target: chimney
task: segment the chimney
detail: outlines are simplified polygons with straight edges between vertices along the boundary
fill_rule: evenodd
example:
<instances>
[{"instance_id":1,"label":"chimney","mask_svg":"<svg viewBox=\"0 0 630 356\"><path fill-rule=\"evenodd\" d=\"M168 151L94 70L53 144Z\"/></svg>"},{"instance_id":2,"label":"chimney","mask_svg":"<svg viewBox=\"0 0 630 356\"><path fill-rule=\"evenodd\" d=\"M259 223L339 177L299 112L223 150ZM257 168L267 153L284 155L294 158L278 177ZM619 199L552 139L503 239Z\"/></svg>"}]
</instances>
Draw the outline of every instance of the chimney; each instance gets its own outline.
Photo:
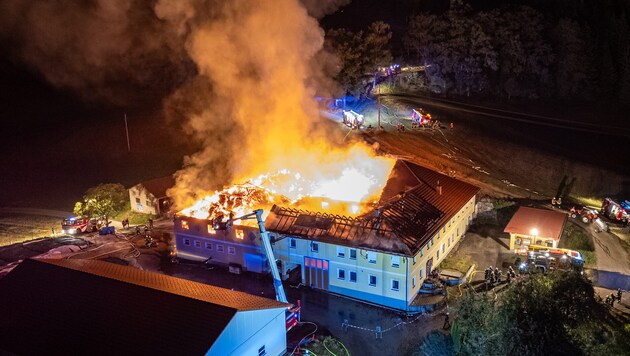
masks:
<instances>
[{"instance_id":1,"label":"chimney","mask_svg":"<svg viewBox=\"0 0 630 356\"><path fill-rule=\"evenodd\" d=\"M438 194L438 195L442 195L442 186L440 184L439 179L437 182L436 190Z\"/></svg>"}]
</instances>

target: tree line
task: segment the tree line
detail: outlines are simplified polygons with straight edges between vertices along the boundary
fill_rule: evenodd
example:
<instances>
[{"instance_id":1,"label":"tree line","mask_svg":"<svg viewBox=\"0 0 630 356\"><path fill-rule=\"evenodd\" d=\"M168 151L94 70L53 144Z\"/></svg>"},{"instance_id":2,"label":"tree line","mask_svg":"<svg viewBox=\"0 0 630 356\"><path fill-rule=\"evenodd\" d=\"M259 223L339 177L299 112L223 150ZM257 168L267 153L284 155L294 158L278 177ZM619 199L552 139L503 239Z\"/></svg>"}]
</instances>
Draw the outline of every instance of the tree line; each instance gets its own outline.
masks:
<instances>
[{"instance_id":1,"label":"tree line","mask_svg":"<svg viewBox=\"0 0 630 356\"><path fill-rule=\"evenodd\" d=\"M462 0L451 0L449 9L441 13L421 12L409 17L403 40L402 62L424 66L424 74L413 79L430 91L453 95L497 97L501 98L558 99L569 101L602 100L630 105L630 1L551 1L543 6L537 1L510 1L478 11ZM337 79L346 89L354 90L361 86L361 77L376 71L377 67L391 64L390 40L392 36L389 24L378 22L369 26L367 31L352 32L345 29L330 29L326 36L328 48L336 52L343 62Z\"/></svg>"}]
</instances>

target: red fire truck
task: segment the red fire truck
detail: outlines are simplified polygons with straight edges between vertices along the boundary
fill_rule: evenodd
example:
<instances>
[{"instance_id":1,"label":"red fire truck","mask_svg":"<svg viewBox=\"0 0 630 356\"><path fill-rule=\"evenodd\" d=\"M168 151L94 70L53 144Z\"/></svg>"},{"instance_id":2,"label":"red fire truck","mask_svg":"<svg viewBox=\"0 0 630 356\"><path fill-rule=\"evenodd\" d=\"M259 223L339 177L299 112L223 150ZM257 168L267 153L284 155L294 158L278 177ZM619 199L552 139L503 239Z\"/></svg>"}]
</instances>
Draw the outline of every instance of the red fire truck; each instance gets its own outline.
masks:
<instances>
[{"instance_id":1,"label":"red fire truck","mask_svg":"<svg viewBox=\"0 0 630 356\"><path fill-rule=\"evenodd\" d=\"M411 116L412 122L412 127L429 126L431 123L432 119L430 114L425 112L422 108L417 108L412 110Z\"/></svg>"},{"instance_id":2,"label":"red fire truck","mask_svg":"<svg viewBox=\"0 0 630 356\"><path fill-rule=\"evenodd\" d=\"M68 234L78 234L88 232L93 232L98 230L101 226L101 222L95 218L69 217L71 218L64 219L62 223L62 232Z\"/></svg>"}]
</instances>

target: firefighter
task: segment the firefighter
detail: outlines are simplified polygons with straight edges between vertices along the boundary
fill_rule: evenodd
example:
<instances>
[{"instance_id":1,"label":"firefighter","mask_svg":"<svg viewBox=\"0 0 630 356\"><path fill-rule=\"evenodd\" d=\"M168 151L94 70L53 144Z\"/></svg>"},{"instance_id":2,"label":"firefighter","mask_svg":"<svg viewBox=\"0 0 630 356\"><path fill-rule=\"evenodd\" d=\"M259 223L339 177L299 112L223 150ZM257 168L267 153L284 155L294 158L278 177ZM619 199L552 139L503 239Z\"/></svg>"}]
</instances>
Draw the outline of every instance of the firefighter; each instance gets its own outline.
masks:
<instances>
[{"instance_id":1,"label":"firefighter","mask_svg":"<svg viewBox=\"0 0 630 356\"><path fill-rule=\"evenodd\" d=\"M150 218L148 219L149 229L151 229L152 231L153 227L153 219Z\"/></svg>"},{"instance_id":2,"label":"firefighter","mask_svg":"<svg viewBox=\"0 0 630 356\"><path fill-rule=\"evenodd\" d=\"M621 288L618 288L617 293L617 299L620 303L622 296L622 292Z\"/></svg>"},{"instance_id":3,"label":"firefighter","mask_svg":"<svg viewBox=\"0 0 630 356\"><path fill-rule=\"evenodd\" d=\"M501 283L502 277L502 271L497 268L495 271L496 283L499 284Z\"/></svg>"},{"instance_id":4,"label":"firefighter","mask_svg":"<svg viewBox=\"0 0 630 356\"><path fill-rule=\"evenodd\" d=\"M447 311L445 314L445 319L443 327L443 330L446 330L451 327L450 323L449 314Z\"/></svg>"},{"instance_id":5,"label":"firefighter","mask_svg":"<svg viewBox=\"0 0 630 356\"><path fill-rule=\"evenodd\" d=\"M138 226L137 225L135 229L136 235L139 235L141 231L140 232L140 227Z\"/></svg>"},{"instance_id":6,"label":"firefighter","mask_svg":"<svg viewBox=\"0 0 630 356\"><path fill-rule=\"evenodd\" d=\"M552 208L553 207L555 207L557 203L556 197L554 196L551 201Z\"/></svg>"},{"instance_id":7,"label":"firefighter","mask_svg":"<svg viewBox=\"0 0 630 356\"><path fill-rule=\"evenodd\" d=\"M612 292L607 299L610 299L610 306L613 307L614 307L614 305L615 299L616 299L614 294Z\"/></svg>"}]
</instances>

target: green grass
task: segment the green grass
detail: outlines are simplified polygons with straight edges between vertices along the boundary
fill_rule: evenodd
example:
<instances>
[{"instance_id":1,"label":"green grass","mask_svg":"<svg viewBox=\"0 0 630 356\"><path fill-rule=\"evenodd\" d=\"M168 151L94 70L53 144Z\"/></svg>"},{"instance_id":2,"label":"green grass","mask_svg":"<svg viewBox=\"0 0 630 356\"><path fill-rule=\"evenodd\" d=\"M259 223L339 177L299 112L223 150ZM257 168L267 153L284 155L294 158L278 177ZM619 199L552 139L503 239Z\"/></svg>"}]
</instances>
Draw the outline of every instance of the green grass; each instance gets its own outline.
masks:
<instances>
[{"instance_id":1,"label":"green grass","mask_svg":"<svg viewBox=\"0 0 630 356\"><path fill-rule=\"evenodd\" d=\"M464 273L466 273L472 264L473 264L471 259L468 255L460 256L458 254L450 253L440 264L440 269L449 269L458 271Z\"/></svg>"},{"instance_id":2,"label":"green grass","mask_svg":"<svg viewBox=\"0 0 630 356\"><path fill-rule=\"evenodd\" d=\"M565 241L564 245L568 248L573 250L584 251L588 251L592 252L595 250L594 243L591 235L586 232L581 228L575 225L569 225L564 231L563 238Z\"/></svg>"},{"instance_id":3,"label":"green grass","mask_svg":"<svg viewBox=\"0 0 630 356\"><path fill-rule=\"evenodd\" d=\"M143 225L148 223L149 218L155 220L157 216L152 214L145 214L132 211L129 209L119 213L113 217L114 220L121 221L128 217L130 225Z\"/></svg>"},{"instance_id":4,"label":"green grass","mask_svg":"<svg viewBox=\"0 0 630 356\"><path fill-rule=\"evenodd\" d=\"M31 215L11 214L4 214L0 216L0 246L4 246L27 241L39 238L48 237L52 237L52 228L54 227L57 233L61 233L61 219L53 217Z\"/></svg>"}]
</instances>

